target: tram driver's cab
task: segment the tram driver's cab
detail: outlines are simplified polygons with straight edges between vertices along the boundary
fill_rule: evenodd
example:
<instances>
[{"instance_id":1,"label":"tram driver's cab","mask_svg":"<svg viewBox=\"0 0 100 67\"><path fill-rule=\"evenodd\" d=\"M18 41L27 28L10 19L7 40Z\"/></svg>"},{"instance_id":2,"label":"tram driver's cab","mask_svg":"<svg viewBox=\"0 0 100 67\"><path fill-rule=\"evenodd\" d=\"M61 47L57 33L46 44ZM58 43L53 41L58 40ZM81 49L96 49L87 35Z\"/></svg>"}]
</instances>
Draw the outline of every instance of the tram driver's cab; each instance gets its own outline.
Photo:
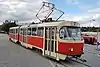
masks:
<instances>
[{"instance_id":1,"label":"tram driver's cab","mask_svg":"<svg viewBox=\"0 0 100 67\"><path fill-rule=\"evenodd\" d=\"M67 40L81 40L81 32L79 27L62 27L60 30L60 31L59 35L60 39Z\"/></svg>"},{"instance_id":2,"label":"tram driver's cab","mask_svg":"<svg viewBox=\"0 0 100 67\"><path fill-rule=\"evenodd\" d=\"M76 26L66 26L68 25L60 27L59 31L58 44L58 53L61 53L58 55L64 56L60 58L65 59L64 57L69 56L73 56L74 57L75 56L80 57L83 53L83 49L84 41L82 40L80 27Z\"/></svg>"}]
</instances>

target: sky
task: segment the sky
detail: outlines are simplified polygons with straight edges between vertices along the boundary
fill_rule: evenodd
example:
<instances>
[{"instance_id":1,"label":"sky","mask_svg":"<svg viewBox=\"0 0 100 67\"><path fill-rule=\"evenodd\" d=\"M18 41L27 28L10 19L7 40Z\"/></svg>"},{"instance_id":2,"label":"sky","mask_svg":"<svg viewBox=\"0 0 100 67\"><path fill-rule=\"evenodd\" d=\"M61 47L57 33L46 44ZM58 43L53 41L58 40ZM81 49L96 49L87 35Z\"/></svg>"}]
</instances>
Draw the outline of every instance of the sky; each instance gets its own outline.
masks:
<instances>
[{"instance_id":1,"label":"sky","mask_svg":"<svg viewBox=\"0 0 100 67\"><path fill-rule=\"evenodd\" d=\"M64 14L63 19L67 20L78 21L81 25L82 26L100 26L100 0L54 0L50 1L54 3L55 4L56 4L57 7L61 9L65 12L65 16Z\"/></svg>"},{"instance_id":2,"label":"sky","mask_svg":"<svg viewBox=\"0 0 100 67\"><path fill-rule=\"evenodd\" d=\"M60 18L62 19L70 21L76 21L80 23L82 27L83 26L100 26L100 0L0 0L0 23L1 21L0 25L4 20L19 20L19 21L24 23L25 22L30 22L34 20L35 21L37 21L37 18L35 16L41 6L43 1L48 2L54 3L57 8L65 12L65 14ZM95 21L92 20L94 19Z\"/></svg>"}]
</instances>

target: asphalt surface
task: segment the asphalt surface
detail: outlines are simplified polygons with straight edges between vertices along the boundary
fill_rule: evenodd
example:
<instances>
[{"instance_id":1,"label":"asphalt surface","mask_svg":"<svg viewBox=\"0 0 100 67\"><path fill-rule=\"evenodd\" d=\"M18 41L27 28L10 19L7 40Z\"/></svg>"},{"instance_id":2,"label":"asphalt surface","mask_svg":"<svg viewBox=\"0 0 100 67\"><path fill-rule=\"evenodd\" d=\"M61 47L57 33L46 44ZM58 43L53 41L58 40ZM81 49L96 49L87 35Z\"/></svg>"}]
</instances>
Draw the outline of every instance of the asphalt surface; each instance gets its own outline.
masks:
<instances>
[{"instance_id":1,"label":"asphalt surface","mask_svg":"<svg viewBox=\"0 0 100 67\"><path fill-rule=\"evenodd\" d=\"M52 67L52 66L47 59L43 57L37 53L34 52L29 50L22 47L17 44L13 43L8 40L8 35L6 34L0 34L0 67Z\"/></svg>"},{"instance_id":2,"label":"asphalt surface","mask_svg":"<svg viewBox=\"0 0 100 67\"><path fill-rule=\"evenodd\" d=\"M6 34L0 34L0 67L54 67L55 64L52 62L50 62L50 60L31 50L26 49L19 45L11 42L8 40L8 35ZM84 56L83 54L81 58L85 59L87 60L86 64L90 65L92 67L100 67L100 51L97 51L96 48L98 46L94 45L85 44L84 47ZM75 62L73 62L69 60L68 61L67 59L66 64L70 66L68 67L87 67L81 64L79 64ZM64 66L60 66L58 67L62 67Z\"/></svg>"},{"instance_id":3,"label":"asphalt surface","mask_svg":"<svg viewBox=\"0 0 100 67\"><path fill-rule=\"evenodd\" d=\"M86 59L88 64L92 66L93 67L100 67L100 51L95 50L97 49L97 45L93 45L85 44L84 49L84 55L82 57Z\"/></svg>"}]
</instances>

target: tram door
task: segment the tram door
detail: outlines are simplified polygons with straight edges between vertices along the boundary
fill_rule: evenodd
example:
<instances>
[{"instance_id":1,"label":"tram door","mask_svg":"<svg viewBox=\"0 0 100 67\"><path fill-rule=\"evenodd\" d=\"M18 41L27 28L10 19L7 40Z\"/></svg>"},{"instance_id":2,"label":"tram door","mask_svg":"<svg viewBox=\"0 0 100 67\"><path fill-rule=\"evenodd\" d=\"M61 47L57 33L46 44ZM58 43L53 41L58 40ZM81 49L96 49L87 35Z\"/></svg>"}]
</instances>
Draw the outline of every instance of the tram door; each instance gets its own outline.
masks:
<instances>
[{"instance_id":1,"label":"tram door","mask_svg":"<svg viewBox=\"0 0 100 67\"><path fill-rule=\"evenodd\" d=\"M27 30L25 29L23 29L23 37L22 42L26 43L27 35L26 37L27 33L26 34Z\"/></svg>"},{"instance_id":2,"label":"tram door","mask_svg":"<svg viewBox=\"0 0 100 67\"><path fill-rule=\"evenodd\" d=\"M56 57L56 45L57 41L56 32L56 27L46 27L45 30L45 55L50 55L48 56Z\"/></svg>"}]
</instances>

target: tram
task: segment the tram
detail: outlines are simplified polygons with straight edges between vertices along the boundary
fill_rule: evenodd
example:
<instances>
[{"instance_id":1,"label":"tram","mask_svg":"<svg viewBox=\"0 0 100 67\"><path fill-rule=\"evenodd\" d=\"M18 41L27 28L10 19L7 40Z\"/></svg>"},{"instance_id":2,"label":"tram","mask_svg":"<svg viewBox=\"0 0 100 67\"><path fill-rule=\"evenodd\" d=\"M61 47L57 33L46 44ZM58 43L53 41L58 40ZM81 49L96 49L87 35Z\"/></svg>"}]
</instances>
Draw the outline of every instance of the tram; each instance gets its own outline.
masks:
<instances>
[{"instance_id":1,"label":"tram","mask_svg":"<svg viewBox=\"0 0 100 67\"><path fill-rule=\"evenodd\" d=\"M18 27L13 27L9 29L9 39L16 43L19 41L19 27L21 26L16 26Z\"/></svg>"},{"instance_id":2,"label":"tram","mask_svg":"<svg viewBox=\"0 0 100 67\"><path fill-rule=\"evenodd\" d=\"M58 21L54 21L50 18L49 17L47 22L47 19L41 23L27 25L15 27L10 28L9 36L9 40L10 39L15 42L20 42L22 46L27 47L25 48L29 48L31 49L36 48L40 50L41 50L43 56L47 56L57 60L59 61L60 59L64 60L69 56L76 57L74 56L79 57L83 54L83 50L84 42L81 36L80 25L78 22L70 21L63 21L65 20L60 21L56 20Z\"/></svg>"}]
</instances>

